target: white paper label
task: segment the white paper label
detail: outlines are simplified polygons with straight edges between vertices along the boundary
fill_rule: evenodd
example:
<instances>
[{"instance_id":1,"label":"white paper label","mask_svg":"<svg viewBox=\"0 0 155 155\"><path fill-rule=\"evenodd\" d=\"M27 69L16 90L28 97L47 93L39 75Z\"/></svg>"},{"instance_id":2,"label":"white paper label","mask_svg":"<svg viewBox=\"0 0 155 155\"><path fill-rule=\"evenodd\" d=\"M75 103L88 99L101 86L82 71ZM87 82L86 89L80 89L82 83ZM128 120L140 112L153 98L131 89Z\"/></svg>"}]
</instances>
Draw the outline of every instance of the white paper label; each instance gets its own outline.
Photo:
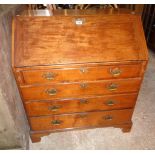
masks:
<instances>
[{"instance_id":1,"label":"white paper label","mask_svg":"<svg viewBox=\"0 0 155 155\"><path fill-rule=\"evenodd\" d=\"M82 25L83 23L83 21L81 20L77 20L75 21L76 25Z\"/></svg>"}]
</instances>

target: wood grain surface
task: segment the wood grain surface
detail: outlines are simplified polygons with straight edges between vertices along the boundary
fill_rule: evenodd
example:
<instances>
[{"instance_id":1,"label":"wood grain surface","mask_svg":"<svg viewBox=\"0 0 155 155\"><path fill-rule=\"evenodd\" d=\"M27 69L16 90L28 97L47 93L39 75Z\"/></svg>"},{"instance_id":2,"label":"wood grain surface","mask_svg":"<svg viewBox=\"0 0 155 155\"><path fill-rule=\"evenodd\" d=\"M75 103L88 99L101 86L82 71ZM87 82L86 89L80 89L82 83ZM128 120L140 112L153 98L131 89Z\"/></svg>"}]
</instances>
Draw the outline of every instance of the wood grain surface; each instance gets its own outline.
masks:
<instances>
[{"instance_id":1,"label":"wood grain surface","mask_svg":"<svg viewBox=\"0 0 155 155\"><path fill-rule=\"evenodd\" d=\"M101 62L116 61L139 60L147 60L147 50L143 35L141 29L140 17L135 15L117 15L103 16L96 16L98 15L90 16L70 16L34 17L27 17L27 18L20 16L15 18L15 28L14 57L17 57L19 59L15 59L15 67L31 66L42 65L63 64L80 63ZM75 25L76 20L82 20L84 24L80 25Z\"/></svg>"}]
</instances>

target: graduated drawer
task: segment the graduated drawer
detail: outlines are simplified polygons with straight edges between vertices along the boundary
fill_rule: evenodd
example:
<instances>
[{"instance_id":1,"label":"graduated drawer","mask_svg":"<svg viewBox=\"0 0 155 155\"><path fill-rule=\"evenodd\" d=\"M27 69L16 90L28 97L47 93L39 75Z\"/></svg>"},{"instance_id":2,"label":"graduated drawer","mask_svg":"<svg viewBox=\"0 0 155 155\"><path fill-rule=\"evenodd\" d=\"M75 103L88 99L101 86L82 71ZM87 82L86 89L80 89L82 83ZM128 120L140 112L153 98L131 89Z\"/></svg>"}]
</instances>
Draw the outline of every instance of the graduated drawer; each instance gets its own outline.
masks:
<instances>
[{"instance_id":1,"label":"graduated drawer","mask_svg":"<svg viewBox=\"0 0 155 155\"><path fill-rule=\"evenodd\" d=\"M45 85L27 86L22 86L21 89L22 94L25 101L30 100L46 100L64 98L72 98L88 96L99 95L113 94L120 93L136 92L138 91L140 86L141 80L140 78L135 78L133 79L128 79L114 80L94 81L82 83L62 83Z\"/></svg>"},{"instance_id":2,"label":"graduated drawer","mask_svg":"<svg viewBox=\"0 0 155 155\"><path fill-rule=\"evenodd\" d=\"M43 115L60 114L66 113L83 112L93 111L102 110L122 109L125 108L133 108L135 104L137 96L137 94L133 93L131 94L113 95L102 96L98 97L94 97L75 99L65 99L61 100L45 101L40 101L26 102L25 106L28 116L39 116Z\"/></svg>"},{"instance_id":3,"label":"graduated drawer","mask_svg":"<svg viewBox=\"0 0 155 155\"><path fill-rule=\"evenodd\" d=\"M90 66L82 67L70 68L46 69L33 69L23 70L22 73L25 85L26 84L33 84L61 82L75 82L85 80L93 81L94 80L100 80L118 78L130 78L139 77L140 75L141 67L141 63L135 63L137 64L127 65L112 65L98 66L88 67Z\"/></svg>"},{"instance_id":4,"label":"graduated drawer","mask_svg":"<svg viewBox=\"0 0 155 155\"><path fill-rule=\"evenodd\" d=\"M30 117L29 119L31 127L31 130L35 130L33 131L40 130L46 130L59 129L76 128L80 127L101 126L108 126L117 124L128 123L131 119L132 114L133 110L131 109L127 109L123 110L117 110L100 112L96 112L80 113L72 114L54 115L50 116L34 117Z\"/></svg>"}]
</instances>

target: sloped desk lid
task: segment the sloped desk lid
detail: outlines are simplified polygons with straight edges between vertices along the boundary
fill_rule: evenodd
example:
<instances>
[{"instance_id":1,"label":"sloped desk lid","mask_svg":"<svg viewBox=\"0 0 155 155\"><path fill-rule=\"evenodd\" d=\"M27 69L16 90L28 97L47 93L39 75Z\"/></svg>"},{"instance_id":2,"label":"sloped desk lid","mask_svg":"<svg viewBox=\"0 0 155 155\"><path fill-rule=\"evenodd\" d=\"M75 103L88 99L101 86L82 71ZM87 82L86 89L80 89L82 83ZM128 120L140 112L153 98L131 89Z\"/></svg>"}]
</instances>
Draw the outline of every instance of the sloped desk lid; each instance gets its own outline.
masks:
<instances>
[{"instance_id":1,"label":"sloped desk lid","mask_svg":"<svg viewBox=\"0 0 155 155\"><path fill-rule=\"evenodd\" d=\"M52 16L18 16L14 19L13 28L13 64L15 67L32 66L48 65L59 64L78 64L85 63L112 62L140 60L148 60L147 49L146 44L142 27L140 16L127 13L119 12L112 12L108 13L104 11L99 11L89 15L83 12L83 14L74 14L73 12L64 16L62 12L58 11L60 12L56 15Z\"/></svg>"}]
</instances>

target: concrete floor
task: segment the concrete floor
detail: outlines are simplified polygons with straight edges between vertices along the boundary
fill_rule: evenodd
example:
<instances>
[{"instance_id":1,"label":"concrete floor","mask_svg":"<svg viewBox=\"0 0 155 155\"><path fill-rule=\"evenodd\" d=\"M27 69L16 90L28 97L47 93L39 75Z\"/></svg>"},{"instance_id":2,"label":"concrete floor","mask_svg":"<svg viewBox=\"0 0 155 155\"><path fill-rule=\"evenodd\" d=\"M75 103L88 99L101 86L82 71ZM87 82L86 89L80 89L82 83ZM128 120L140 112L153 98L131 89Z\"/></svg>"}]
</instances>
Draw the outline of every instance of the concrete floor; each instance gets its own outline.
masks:
<instances>
[{"instance_id":1,"label":"concrete floor","mask_svg":"<svg viewBox=\"0 0 155 155\"><path fill-rule=\"evenodd\" d=\"M107 128L93 129L77 131L71 131L58 133L54 133L48 136L42 138L42 141L39 143L31 143L30 141L30 149L38 149L65 150L72 149L70 150L83 149L101 149L99 150L106 149L155 149L155 54L152 52L150 52L150 58L149 62L143 83L141 89L135 109L133 117L133 125L132 129L130 133L122 133L120 129L114 128Z\"/></svg>"}]
</instances>

